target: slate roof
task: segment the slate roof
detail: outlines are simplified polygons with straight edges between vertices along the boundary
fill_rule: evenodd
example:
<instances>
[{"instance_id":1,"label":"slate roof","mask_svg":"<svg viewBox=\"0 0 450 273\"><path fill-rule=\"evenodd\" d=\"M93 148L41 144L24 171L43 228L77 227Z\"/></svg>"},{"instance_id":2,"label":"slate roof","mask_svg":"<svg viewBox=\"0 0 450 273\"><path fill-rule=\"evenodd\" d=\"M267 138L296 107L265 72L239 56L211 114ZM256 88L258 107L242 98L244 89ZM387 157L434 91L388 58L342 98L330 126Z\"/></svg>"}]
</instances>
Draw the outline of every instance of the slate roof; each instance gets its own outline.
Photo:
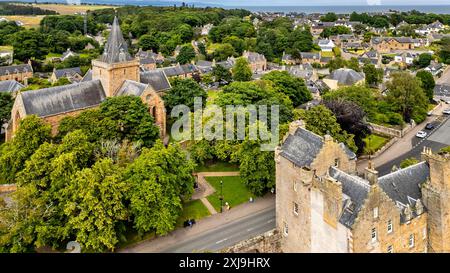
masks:
<instances>
[{"instance_id":1,"label":"slate roof","mask_svg":"<svg viewBox=\"0 0 450 273\"><path fill-rule=\"evenodd\" d=\"M249 63L262 62L266 61L265 55L254 52L248 52L248 51L244 53L244 57L245 55Z\"/></svg>"},{"instance_id":2,"label":"slate roof","mask_svg":"<svg viewBox=\"0 0 450 273\"><path fill-rule=\"evenodd\" d=\"M86 73L81 81L83 82L87 81L91 81L92 79L92 71L90 68Z\"/></svg>"},{"instance_id":3,"label":"slate roof","mask_svg":"<svg viewBox=\"0 0 450 273\"><path fill-rule=\"evenodd\" d=\"M99 79L93 81L83 82L37 90L21 92L19 95L23 103L26 114L30 115L34 114L40 117L44 117L72 111L84 109L96 106L106 99L106 95Z\"/></svg>"},{"instance_id":4,"label":"slate roof","mask_svg":"<svg viewBox=\"0 0 450 273\"><path fill-rule=\"evenodd\" d=\"M185 74L185 72L181 66L169 66L171 67L166 67L162 68L167 77L171 77L183 75Z\"/></svg>"},{"instance_id":5,"label":"slate roof","mask_svg":"<svg viewBox=\"0 0 450 273\"><path fill-rule=\"evenodd\" d=\"M140 58L139 60L141 65L142 64L156 64L156 60L152 57L147 57L149 58Z\"/></svg>"},{"instance_id":6,"label":"slate roof","mask_svg":"<svg viewBox=\"0 0 450 273\"><path fill-rule=\"evenodd\" d=\"M329 172L330 177L331 177L338 181L342 184L342 192L349 198L344 198L343 211L339 220L340 223L349 228L352 226L368 194L370 187L368 181L357 176L351 175L344 172L334 167L330 167Z\"/></svg>"},{"instance_id":7,"label":"slate roof","mask_svg":"<svg viewBox=\"0 0 450 273\"><path fill-rule=\"evenodd\" d=\"M422 197L420 186L429 178L430 173L430 169L428 163L424 161L424 162L419 163L383 176L378 179L378 182L380 186L392 200L396 202L400 202L405 205L414 205L416 200ZM410 203L412 202L411 198L414 199L414 203Z\"/></svg>"},{"instance_id":8,"label":"slate roof","mask_svg":"<svg viewBox=\"0 0 450 273\"><path fill-rule=\"evenodd\" d=\"M69 47L63 54L62 53L61 60L65 61L64 60L67 58L71 56L76 56L77 54L71 51Z\"/></svg>"},{"instance_id":9,"label":"slate roof","mask_svg":"<svg viewBox=\"0 0 450 273\"><path fill-rule=\"evenodd\" d=\"M0 92L15 92L19 90L25 86L14 80L6 80L4 81L0 81Z\"/></svg>"},{"instance_id":10,"label":"slate roof","mask_svg":"<svg viewBox=\"0 0 450 273\"><path fill-rule=\"evenodd\" d=\"M282 145L280 155L284 157L300 167L309 167L313 162L317 155L323 147L323 138L303 128L298 128L294 134L288 136Z\"/></svg>"},{"instance_id":11,"label":"slate roof","mask_svg":"<svg viewBox=\"0 0 450 273\"><path fill-rule=\"evenodd\" d=\"M119 89L116 94L118 96L124 95L128 95L141 96L141 95L143 92L148 86L148 84L145 84L130 80L125 80L121 87Z\"/></svg>"},{"instance_id":12,"label":"slate roof","mask_svg":"<svg viewBox=\"0 0 450 273\"><path fill-rule=\"evenodd\" d=\"M72 77L76 75L77 74L81 76L82 74L80 67L72 67L74 68L56 69L54 72L57 79L64 77Z\"/></svg>"},{"instance_id":13,"label":"slate roof","mask_svg":"<svg viewBox=\"0 0 450 273\"><path fill-rule=\"evenodd\" d=\"M127 61L131 61L133 58L129 53L127 44L123 37L119 24L117 17L114 17L113 24L107 42L105 46L104 53L101 55L100 60L109 64Z\"/></svg>"},{"instance_id":14,"label":"slate roof","mask_svg":"<svg viewBox=\"0 0 450 273\"><path fill-rule=\"evenodd\" d=\"M141 72L140 75L140 79L141 83L148 84L157 92L160 92L165 91L171 88L171 86L163 70L158 69L156 70Z\"/></svg>"},{"instance_id":15,"label":"slate roof","mask_svg":"<svg viewBox=\"0 0 450 273\"><path fill-rule=\"evenodd\" d=\"M20 64L18 65L4 66L0 66L0 76L7 75L7 74L24 73L29 72L33 72L31 65L27 64Z\"/></svg>"},{"instance_id":16,"label":"slate roof","mask_svg":"<svg viewBox=\"0 0 450 273\"><path fill-rule=\"evenodd\" d=\"M318 59L316 60L320 59L320 53L315 53L305 52L301 52L300 54L302 59Z\"/></svg>"},{"instance_id":17,"label":"slate roof","mask_svg":"<svg viewBox=\"0 0 450 273\"><path fill-rule=\"evenodd\" d=\"M342 68L334 71L327 77L334 80L337 80L339 84L344 85L352 85L361 80L364 79L364 75L355 71L351 69Z\"/></svg>"}]
</instances>

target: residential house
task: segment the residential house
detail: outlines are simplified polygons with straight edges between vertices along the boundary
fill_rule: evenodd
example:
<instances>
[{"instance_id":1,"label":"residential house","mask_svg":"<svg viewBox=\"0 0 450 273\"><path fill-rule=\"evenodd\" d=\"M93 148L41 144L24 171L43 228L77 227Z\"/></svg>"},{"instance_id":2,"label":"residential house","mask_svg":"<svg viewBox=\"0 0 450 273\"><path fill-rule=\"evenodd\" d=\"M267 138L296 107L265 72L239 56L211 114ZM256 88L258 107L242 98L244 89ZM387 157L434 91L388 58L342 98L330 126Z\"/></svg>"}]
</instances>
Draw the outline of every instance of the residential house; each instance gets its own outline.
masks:
<instances>
[{"instance_id":1,"label":"residential house","mask_svg":"<svg viewBox=\"0 0 450 273\"><path fill-rule=\"evenodd\" d=\"M319 52L315 53L307 52L301 52L300 54L301 58L301 61L303 64L308 63L320 63L321 61L321 53Z\"/></svg>"},{"instance_id":2,"label":"residential house","mask_svg":"<svg viewBox=\"0 0 450 273\"><path fill-rule=\"evenodd\" d=\"M7 80L15 80L20 82L24 82L27 79L33 77L33 69L31 65L31 61L30 60L27 64L23 64L7 66L0 66L0 81Z\"/></svg>"},{"instance_id":3,"label":"residential house","mask_svg":"<svg viewBox=\"0 0 450 273\"><path fill-rule=\"evenodd\" d=\"M415 30L416 33L424 36L433 33L437 33L440 31L445 29L445 25L443 24L439 21L436 21L430 24L426 25L425 25Z\"/></svg>"},{"instance_id":4,"label":"residential house","mask_svg":"<svg viewBox=\"0 0 450 273\"><path fill-rule=\"evenodd\" d=\"M435 77L439 77L442 73L444 69L444 68L443 64L436 61L431 61L430 65L425 68L424 70L429 72Z\"/></svg>"},{"instance_id":5,"label":"residential house","mask_svg":"<svg viewBox=\"0 0 450 273\"><path fill-rule=\"evenodd\" d=\"M342 68L334 71L329 75L322 80L328 85L328 87L332 90L333 90L337 89L342 86L349 86L357 84L361 84L364 83L365 77L363 73L357 72L351 69L346 68Z\"/></svg>"},{"instance_id":6,"label":"residential house","mask_svg":"<svg viewBox=\"0 0 450 273\"><path fill-rule=\"evenodd\" d=\"M370 50L372 51L368 51L360 55L358 58L359 63L362 65L366 63L370 63L375 65L379 67L381 64L381 54L374 50Z\"/></svg>"},{"instance_id":7,"label":"residential house","mask_svg":"<svg viewBox=\"0 0 450 273\"><path fill-rule=\"evenodd\" d=\"M318 41L318 45L321 49L322 51L327 52L331 52L335 46L336 46L332 40L328 39L322 39Z\"/></svg>"},{"instance_id":8,"label":"residential house","mask_svg":"<svg viewBox=\"0 0 450 273\"><path fill-rule=\"evenodd\" d=\"M15 80L6 80L4 81L0 81L0 92L6 92L11 93L14 95L21 89L25 87L24 85L20 83Z\"/></svg>"},{"instance_id":9,"label":"residential house","mask_svg":"<svg viewBox=\"0 0 450 273\"><path fill-rule=\"evenodd\" d=\"M376 37L372 38L371 43L372 47L380 53L389 53L395 50L409 50L414 49L414 42L412 38L406 37Z\"/></svg>"},{"instance_id":10,"label":"residential house","mask_svg":"<svg viewBox=\"0 0 450 273\"><path fill-rule=\"evenodd\" d=\"M257 52L244 51L242 56L247 60L253 73L261 72L267 70L267 61L264 55L263 54L255 53Z\"/></svg>"},{"instance_id":11,"label":"residential house","mask_svg":"<svg viewBox=\"0 0 450 273\"><path fill-rule=\"evenodd\" d=\"M0 65L11 65L13 61L13 50L3 49L4 50L0 50Z\"/></svg>"},{"instance_id":12,"label":"residential house","mask_svg":"<svg viewBox=\"0 0 450 273\"><path fill-rule=\"evenodd\" d=\"M77 56L79 55L74 52L69 49L71 48L68 48L62 55L60 59L62 60L60 61L65 61L67 59L71 57Z\"/></svg>"},{"instance_id":13,"label":"residential house","mask_svg":"<svg viewBox=\"0 0 450 273\"><path fill-rule=\"evenodd\" d=\"M413 64L415 58L414 55L408 52L403 52L405 53L398 54L394 57L394 61L399 64L403 66L408 66Z\"/></svg>"},{"instance_id":14,"label":"residential house","mask_svg":"<svg viewBox=\"0 0 450 273\"><path fill-rule=\"evenodd\" d=\"M81 71L80 67L72 67L74 68L70 68L58 69L54 68L53 72L49 80L53 83L57 82L58 80L62 78L66 78L72 83L76 82L80 82L83 78L83 75Z\"/></svg>"}]
</instances>

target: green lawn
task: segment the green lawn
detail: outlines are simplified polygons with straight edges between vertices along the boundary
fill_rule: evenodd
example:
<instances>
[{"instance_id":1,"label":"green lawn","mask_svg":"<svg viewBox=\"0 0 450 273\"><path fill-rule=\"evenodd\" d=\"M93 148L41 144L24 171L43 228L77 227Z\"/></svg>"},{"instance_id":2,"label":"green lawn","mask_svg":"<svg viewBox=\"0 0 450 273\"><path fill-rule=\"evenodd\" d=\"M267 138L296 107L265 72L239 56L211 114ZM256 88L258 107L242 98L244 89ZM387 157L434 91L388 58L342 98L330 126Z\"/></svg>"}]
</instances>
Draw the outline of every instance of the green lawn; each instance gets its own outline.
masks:
<instances>
[{"instance_id":1,"label":"green lawn","mask_svg":"<svg viewBox=\"0 0 450 273\"><path fill-rule=\"evenodd\" d=\"M196 172L220 172L235 171L239 171L239 169L238 165L233 164L226 162L219 161L217 162L208 162L204 164L206 165L200 166L199 165L196 169Z\"/></svg>"},{"instance_id":2,"label":"green lawn","mask_svg":"<svg viewBox=\"0 0 450 273\"><path fill-rule=\"evenodd\" d=\"M331 50L330 52L326 51L321 51L321 56L324 57L334 57L334 54Z\"/></svg>"},{"instance_id":3,"label":"green lawn","mask_svg":"<svg viewBox=\"0 0 450 273\"><path fill-rule=\"evenodd\" d=\"M370 135L364 139L365 145L366 145L364 149L364 154L372 154L374 153L384 146L390 139L387 137L382 136L373 134Z\"/></svg>"},{"instance_id":4,"label":"green lawn","mask_svg":"<svg viewBox=\"0 0 450 273\"><path fill-rule=\"evenodd\" d=\"M179 227L183 227L184 220L185 221L189 219L195 219L196 221L200 219L210 215L209 211L208 210L203 204L200 200L194 200L192 201L186 202L184 205L183 211L179 218L177 220L176 226Z\"/></svg>"},{"instance_id":5,"label":"green lawn","mask_svg":"<svg viewBox=\"0 0 450 273\"><path fill-rule=\"evenodd\" d=\"M62 54L56 53L50 53L46 55L46 58L51 58L58 57L58 58L62 56Z\"/></svg>"},{"instance_id":6,"label":"green lawn","mask_svg":"<svg viewBox=\"0 0 450 273\"><path fill-rule=\"evenodd\" d=\"M227 177L205 177L208 182L216 189L215 193L207 197L208 201L212 204L217 211L220 211L220 200L219 198L221 189L220 185L220 181L223 181L223 198L224 196L223 205L227 201L231 208L232 208L242 203L249 201L249 198L253 196L247 188L239 176L229 176Z\"/></svg>"}]
</instances>

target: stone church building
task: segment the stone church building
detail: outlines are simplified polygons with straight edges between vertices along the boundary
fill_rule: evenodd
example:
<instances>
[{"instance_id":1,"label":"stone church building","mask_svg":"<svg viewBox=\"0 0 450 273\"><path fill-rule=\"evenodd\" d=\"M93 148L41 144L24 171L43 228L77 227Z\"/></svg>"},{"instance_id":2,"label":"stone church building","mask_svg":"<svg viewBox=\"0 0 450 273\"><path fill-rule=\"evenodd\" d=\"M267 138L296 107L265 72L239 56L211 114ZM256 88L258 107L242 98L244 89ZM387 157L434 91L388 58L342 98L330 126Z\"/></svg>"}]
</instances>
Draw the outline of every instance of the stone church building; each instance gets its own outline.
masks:
<instances>
[{"instance_id":1,"label":"stone church building","mask_svg":"<svg viewBox=\"0 0 450 273\"><path fill-rule=\"evenodd\" d=\"M6 136L7 140L11 139L18 128L21 119L29 115L36 115L51 124L53 133L57 134L57 129L61 119L67 116L74 116L85 110L98 107L108 97L127 95L139 96L144 103L148 105L149 111L154 118L157 125L160 129L160 134L163 139L166 129L166 114L162 96L164 92L171 88L170 84L165 74L153 71L140 71L140 61L129 54L127 44L123 37L117 17L115 17L103 54L97 59L92 61L92 68L85 76L81 82L72 84L18 93L12 109L11 117Z\"/></svg>"},{"instance_id":2,"label":"stone church building","mask_svg":"<svg viewBox=\"0 0 450 273\"><path fill-rule=\"evenodd\" d=\"M356 175L356 155L343 144L335 141L329 136L321 137L305 129L303 121L297 121L290 124L289 133L275 153L276 169L276 226L279 237L280 252L380 252L384 253L401 252L450 252L450 156L434 154L426 148L422 154L422 162L380 177L371 164L365 170L364 178Z\"/></svg>"}]
</instances>

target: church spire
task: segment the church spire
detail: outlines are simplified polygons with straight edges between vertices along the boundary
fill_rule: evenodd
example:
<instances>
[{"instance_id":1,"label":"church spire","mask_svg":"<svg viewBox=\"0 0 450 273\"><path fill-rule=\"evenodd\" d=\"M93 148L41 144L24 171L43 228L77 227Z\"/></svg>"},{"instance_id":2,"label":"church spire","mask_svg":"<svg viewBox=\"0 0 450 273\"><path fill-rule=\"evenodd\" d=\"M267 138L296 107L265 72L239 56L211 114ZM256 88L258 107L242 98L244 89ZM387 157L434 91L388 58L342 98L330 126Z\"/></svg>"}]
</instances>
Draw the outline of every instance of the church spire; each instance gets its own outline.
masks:
<instances>
[{"instance_id":1,"label":"church spire","mask_svg":"<svg viewBox=\"0 0 450 273\"><path fill-rule=\"evenodd\" d=\"M105 46L104 52L101 57L101 61L111 64L112 63L124 62L129 61L133 59L129 53L127 44L123 37L118 20L117 16L115 16L109 36L107 42Z\"/></svg>"}]
</instances>

